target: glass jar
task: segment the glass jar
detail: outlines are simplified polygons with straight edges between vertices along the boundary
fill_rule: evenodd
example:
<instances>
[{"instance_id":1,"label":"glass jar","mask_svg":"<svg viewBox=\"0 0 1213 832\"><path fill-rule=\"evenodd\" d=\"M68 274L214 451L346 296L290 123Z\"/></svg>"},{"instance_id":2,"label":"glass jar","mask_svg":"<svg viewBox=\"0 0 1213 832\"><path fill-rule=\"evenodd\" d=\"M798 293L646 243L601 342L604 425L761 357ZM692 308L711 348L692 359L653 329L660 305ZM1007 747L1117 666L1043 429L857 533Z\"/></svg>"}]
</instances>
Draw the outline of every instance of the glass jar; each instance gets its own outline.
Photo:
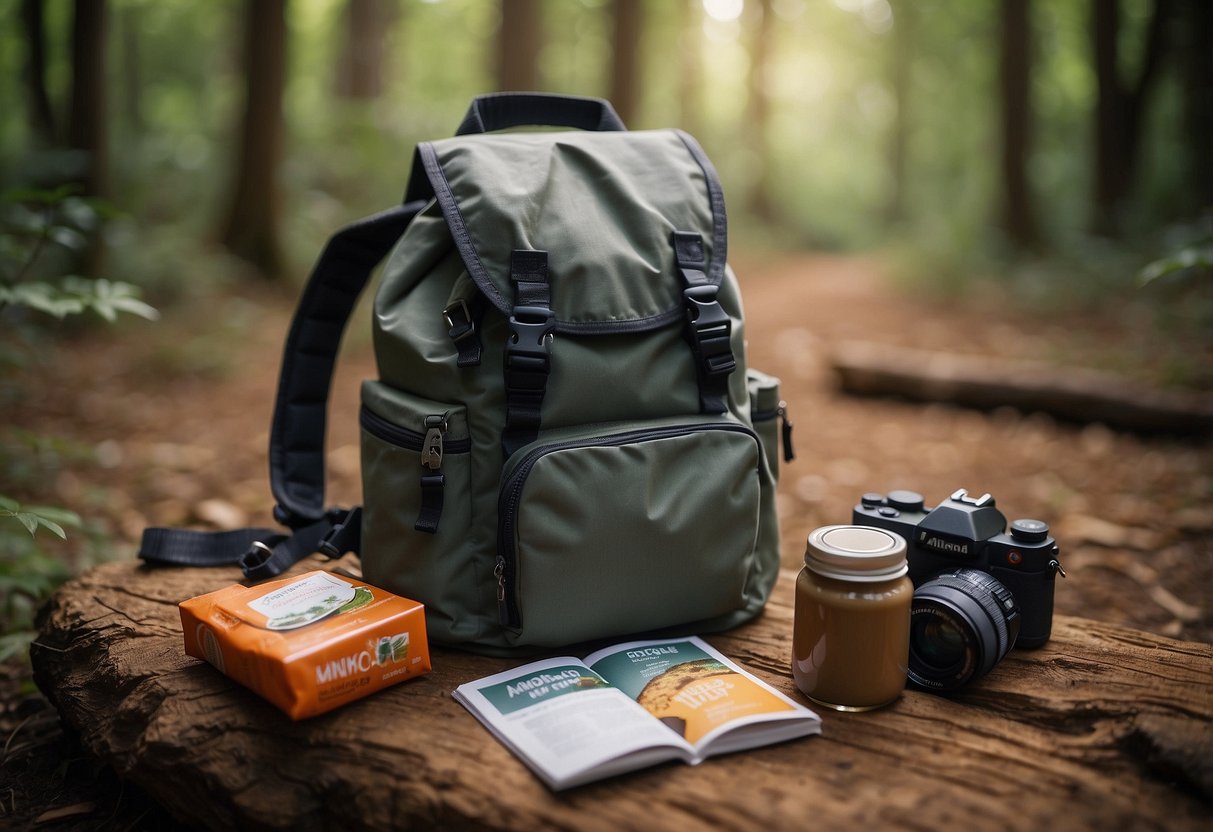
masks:
<instances>
[{"instance_id":1,"label":"glass jar","mask_svg":"<svg viewBox=\"0 0 1213 832\"><path fill-rule=\"evenodd\" d=\"M907 575L906 541L894 532L863 526L826 526L809 534L803 568L796 583L792 670L797 687L815 703L841 711L865 711L891 703L897 699L905 687L909 648L910 614L913 586Z\"/></svg>"}]
</instances>

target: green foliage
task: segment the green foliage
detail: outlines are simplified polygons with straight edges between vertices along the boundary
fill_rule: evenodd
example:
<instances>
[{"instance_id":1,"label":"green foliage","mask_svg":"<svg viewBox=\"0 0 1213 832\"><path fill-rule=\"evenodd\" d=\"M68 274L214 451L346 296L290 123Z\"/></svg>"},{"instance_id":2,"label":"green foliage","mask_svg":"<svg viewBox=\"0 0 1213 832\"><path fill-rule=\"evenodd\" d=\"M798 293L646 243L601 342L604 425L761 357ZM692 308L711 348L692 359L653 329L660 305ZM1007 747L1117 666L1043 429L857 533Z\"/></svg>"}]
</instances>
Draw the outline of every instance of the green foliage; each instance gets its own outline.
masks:
<instances>
[{"instance_id":1,"label":"green foliage","mask_svg":"<svg viewBox=\"0 0 1213 832\"><path fill-rule=\"evenodd\" d=\"M14 520L26 529L32 538L41 526L65 541L67 536L63 526L80 526L80 518L76 513L62 508L39 506L24 506L9 497L0 495L0 520L8 519Z\"/></svg>"},{"instance_id":2,"label":"green foliage","mask_svg":"<svg viewBox=\"0 0 1213 832\"><path fill-rule=\"evenodd\" d=\"M1210 281L1213 277L1213 234L1202 240L1183 247L1167 256L1153 261L1144 267L1138 274L1139 285L1145 286L1166 280L1170 282L1185 282Z\"/></svg>"},{"instance_id":3,"label":"green foliage","mask_svg":"<svg viewBox=\"0 0 1213 832\"><path fill-rule=\"evenodd\" d=\"M71 274L52 275L71 264L72 256L83 253L110 209L101 201L76 197L69 185L53 189L19 188L0 194L0 312L6 307L25 307L58 319L91 311L112 323L121 311L154 321L158 316L156 310L139 299L140 290L132 284L102 278L91 280Z\"/></svg>"},{"instance_id":4,"label":"green foliage","mask_svg":"<svg viewBox=\"0 0 1213 832\"><path fill-rule=\"evenodd\" d=\"M64 527L80 527L80 517L67 509L42 506L23 506L13 499L0 495L0 663L25 651L34 635L34 613L55 588L69 577L69 571L61 559L44 549L38 531L42 528L63 541L68 537Z\"/></svg>"}]
</instances>

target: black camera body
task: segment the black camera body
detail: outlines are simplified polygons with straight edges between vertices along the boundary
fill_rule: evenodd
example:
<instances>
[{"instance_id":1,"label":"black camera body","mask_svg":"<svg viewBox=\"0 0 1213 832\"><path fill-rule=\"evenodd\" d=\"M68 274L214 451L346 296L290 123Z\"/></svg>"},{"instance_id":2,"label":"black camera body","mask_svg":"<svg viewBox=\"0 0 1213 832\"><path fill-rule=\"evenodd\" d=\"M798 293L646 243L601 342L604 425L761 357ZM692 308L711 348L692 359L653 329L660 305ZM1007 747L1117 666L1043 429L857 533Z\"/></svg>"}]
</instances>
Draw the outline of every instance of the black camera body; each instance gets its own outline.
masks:
<instances>
[{"instance_id":1,"label":"black camera body","mask_svg":"<svg viewBox=\"0 0 1213 832\"><path fill-rule=\"evenodd\" d=\"M993 496L971 497L961 488L935 508L926 507L921 494L909 491L893 491L886 495L868 492L853 509L853 524L873 526L897 533L906 539L909 575L916 588L941 573L973 568L992 575L1012 593L1022 615L1016 647L1038 647L1049 641L1053 614L1055 576L1062 571L1058 558L1059 548L1043 521L1017 518L1008 528L1005 516L996 508Z\"/></svg>"}]
</instances>

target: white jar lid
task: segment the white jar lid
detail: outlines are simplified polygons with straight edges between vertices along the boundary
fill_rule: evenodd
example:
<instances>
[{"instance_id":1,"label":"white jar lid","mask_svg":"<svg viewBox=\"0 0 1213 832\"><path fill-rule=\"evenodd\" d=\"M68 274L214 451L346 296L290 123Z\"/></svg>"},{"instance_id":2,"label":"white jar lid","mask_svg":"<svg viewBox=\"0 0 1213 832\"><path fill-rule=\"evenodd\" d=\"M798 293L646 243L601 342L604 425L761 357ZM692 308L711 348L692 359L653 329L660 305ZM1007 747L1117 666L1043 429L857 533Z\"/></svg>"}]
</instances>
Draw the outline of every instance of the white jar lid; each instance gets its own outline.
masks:
<instances>
[{"instance_id":1,"label":"white jar lid","mask_svg":"<svg viewBox=\"0 0 1213 832\"><path fill-rule=\"evenodd\" d=\"M805 566L816 574L845 581L868 582L887 581L907 574L906 541L899 534L873 527L849 525L834 525L818 528L809 534L804 558Z\"/></svg>"}]
</instances>

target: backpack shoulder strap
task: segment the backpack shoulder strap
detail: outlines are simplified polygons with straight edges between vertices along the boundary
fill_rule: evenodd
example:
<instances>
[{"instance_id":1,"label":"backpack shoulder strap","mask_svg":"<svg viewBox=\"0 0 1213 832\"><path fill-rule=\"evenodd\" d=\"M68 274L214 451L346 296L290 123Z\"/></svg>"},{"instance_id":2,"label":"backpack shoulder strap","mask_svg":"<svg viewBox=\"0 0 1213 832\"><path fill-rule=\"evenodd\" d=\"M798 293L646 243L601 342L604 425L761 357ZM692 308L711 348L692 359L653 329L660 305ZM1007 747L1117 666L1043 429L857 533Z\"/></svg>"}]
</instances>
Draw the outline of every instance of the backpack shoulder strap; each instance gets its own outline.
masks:
<instances>
[{"instance_id":1,"label":"backpack shoulder strap","mask_svg":"<svg viewBox=\"0 0 1213 832\"><path fill-rule=\"evenodd\" d=\"M384 258L425 203L414 200L350 224L329 239L305 286L285 343L271 430L269 456L271 489L275 498L274 519L291 530L287 533L262 527L219 532L201 532L177 529L153 528L145 529L138 557L152 563L199 566L241 563L247 578L258 580L276 576L338 534L347 541L357 533L359 513L324 508L324 450L329 392L341 339L347 321L374 268Z\"/></svg>"}]
</instances>

